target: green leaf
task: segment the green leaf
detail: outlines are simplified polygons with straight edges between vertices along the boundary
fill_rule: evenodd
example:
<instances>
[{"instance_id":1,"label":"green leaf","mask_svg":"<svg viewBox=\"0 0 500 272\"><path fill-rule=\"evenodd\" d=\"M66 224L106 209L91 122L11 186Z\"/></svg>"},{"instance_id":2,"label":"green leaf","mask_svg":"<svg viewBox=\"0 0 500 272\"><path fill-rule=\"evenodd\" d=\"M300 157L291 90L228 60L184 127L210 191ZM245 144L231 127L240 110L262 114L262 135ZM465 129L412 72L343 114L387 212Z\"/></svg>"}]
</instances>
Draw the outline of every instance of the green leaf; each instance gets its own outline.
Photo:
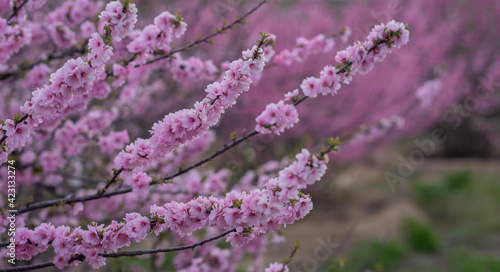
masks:
<instances>
[{"instance_id":1,"label":"green leaf","mask_svg":"<svg viewBox=\"0 0 500 272\"><path fill-rule=\"evenodd\" d=\"M23 116L19 113L17 113L14 118L14 122L17 124L22 117Z\"/></svg>"},{"instance_id":2,"label":"green leaf","mask_svg":"<svg viewBox=\"0 0 500 272\"><path fill-rule=\"evenodd\" d=\"M237 131L235 131L230 134L230 139L233 141L235 141L237 137Z\"/></svg>"},{"instance_id":3,"label":"green leaf","mask_svg":"<svg viewBox=\"0 0 500 272\"><path fill-rule=\"evenodd\" d=\"M124 6L124 10L126 10L128 6L131 2L130 0L124 0L123 5Z\"/></svg>"}]
</instances>

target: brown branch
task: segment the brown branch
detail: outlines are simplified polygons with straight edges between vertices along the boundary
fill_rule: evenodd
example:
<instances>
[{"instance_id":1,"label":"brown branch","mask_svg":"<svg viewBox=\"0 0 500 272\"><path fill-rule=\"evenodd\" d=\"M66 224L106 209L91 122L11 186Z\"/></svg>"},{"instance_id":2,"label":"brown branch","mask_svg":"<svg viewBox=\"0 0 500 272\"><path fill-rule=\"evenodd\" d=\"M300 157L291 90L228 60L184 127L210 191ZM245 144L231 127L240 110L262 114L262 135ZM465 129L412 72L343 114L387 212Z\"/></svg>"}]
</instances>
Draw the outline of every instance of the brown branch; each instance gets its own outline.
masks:
<instances>
[{"instance_id":1,"label":"brown branch","mask_svg":"<svg viewBox=\"0 0 500 272\"><path fill-rule=\"evenodd\" d=\"M114 174L110 180L108 180L104 188L98 191L97 195L100 196L102 196L113 183L115 183L119 175L119 174L123 172L123 169L119 169L121 170L116 170L115 169Z\"/></svg>"},{"instance_id":2,"label":"brown branch","mask_svg":"<svg viewBox=\"0 0 500 272\"><path fill-rule=\"evenodd\" d=\"M197 247L221 238L231 233L237 231L234 228L223 233L218 235L196 243L190 245L174 247L170 248L152 249L147 250L127 251L120 252L114 253L102 254L98 254L104 257L109 258L129 257L136 256L151 254L171 252L180 251L189 249L193 249ZM7 268L0 271L25 271L54 266L53 262L49 262L40 264L32 265L22 266ZM75 260L84 260L83 255L79 255L72 257L70 263Z\"/></svg>"},{"instance_id":3,"label":"brown branch","mask_svg":"<svg viewBox=\"0 0 500 272\"><path fill-rule=\"evenodd\" d=\"M54 266L53 262L47 262L45 263L37 264L21 266L17 266L6 268L2 268L0 271L4 272L11 271L26 271L39 269L43 268L50 267Z\"/></svg>"},{"instance_id":4,"label":"brown branch","mask_svg":"<svg viewBox=\"0 0 500 272\"><path fill-rule=\"evenodd\" d=\"M217 240L237 230L234 228L230 230L211 238L189 245L170 248L156 249L143 250L131 251L126 251L114 253L105 254L101 254L101 256L106 257L113 258L117 258L125 256L129 257L131 256L135 256L160 253L171 252L179 251L189 249L193 249L197 247L205 244L212 241Z\"/></svg>"}]
</instances>

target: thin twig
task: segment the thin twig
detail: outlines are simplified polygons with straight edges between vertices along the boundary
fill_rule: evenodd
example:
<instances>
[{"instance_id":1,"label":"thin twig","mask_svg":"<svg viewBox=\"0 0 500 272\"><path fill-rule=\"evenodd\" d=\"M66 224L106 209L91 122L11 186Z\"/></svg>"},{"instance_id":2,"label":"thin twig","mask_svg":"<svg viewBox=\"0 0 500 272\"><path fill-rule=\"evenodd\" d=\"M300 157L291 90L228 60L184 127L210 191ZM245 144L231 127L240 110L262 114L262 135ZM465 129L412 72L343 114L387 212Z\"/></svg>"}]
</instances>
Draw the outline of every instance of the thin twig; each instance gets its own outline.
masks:
<instances>
[{"instance_id":1,"label":"thin twig","mask_svg":"<svg viewBox=\"0 0 500 272\"><path fill-rule=\"evenodd\" d=\"M39 269L43 268L50 267L54 266L53 262L47 262L45 263L37 264L21 266L17 266L6 268L1 268L0 272L1 271L3 272L12 271L26 271Z\"/></svg>"},{"instance_id":2,"label":"thin twig","mask_svg":"<svg viewBox=\"0 0 500 272\"><path fill-rule=\"evenodd\" d=\"M110 180L108 180L108 181L103 189L99 190L97 194L98 196L102 196L113 183L115 183L120 173L122 173L123 169L119 169L114 171L114 174Z\"/></svg>"},{"instance_id":3,"label":"thin twig","mask_svg":"<svg viewBox=\"0 0 500 272\"><path fill-rule=\"evenodd\" d=\"M63 58L72 56L77 53L81 54L85 53L86 49L85 48L87 45L88 41L86 41L81 47L77 48L73 48L62 52L58 54L55 52L51 53L47 58L43 59L39 59L39 60L29 64L21 66L15 71L8 72L0 74L0 80L4 80L9 78L12 77L20 75L22 71L23 72L32 69L33 67L42 63L49 62L53 60L63 59Z\"/></svg>"},{"instance_id":4,"label":"thin twig","mask_svg":"<svg viewBox=\"0 0 500 272\"><path fill-rule=\"evenodd\" d=\"M18 14L18 13L22 8L29 0L25 0L17 7L16 5L13 9L13 13L7 18L7 22L8 22Z\"/></svg>"}]
</instances>

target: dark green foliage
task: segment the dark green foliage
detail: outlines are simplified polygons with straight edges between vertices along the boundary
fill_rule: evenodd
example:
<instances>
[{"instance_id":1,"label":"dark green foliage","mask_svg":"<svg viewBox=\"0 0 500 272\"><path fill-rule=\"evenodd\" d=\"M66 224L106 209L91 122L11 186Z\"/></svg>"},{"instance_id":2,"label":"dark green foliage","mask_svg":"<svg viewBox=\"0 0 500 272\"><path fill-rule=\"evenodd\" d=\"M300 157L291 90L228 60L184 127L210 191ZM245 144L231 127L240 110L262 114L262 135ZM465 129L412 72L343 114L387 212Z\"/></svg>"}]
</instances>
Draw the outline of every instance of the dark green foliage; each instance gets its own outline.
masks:
<instances>
[{"instance_id":1,"label":"dark green foliage","mask_svg":"<svg viewBox=\"0 0 500 272\"><path fill-rule=\"evenodd\" d=\"M462 250L458 250L451 255L448 259L448 263L450 264L450 271L459 272L496 272L500 271L500 258L476 256L474 256Z\"/></svg>"},{"instance_id":2,"label":"dark green foliage","mask_svg":"<svg viewBox=\"0 0 500 272\"><path fill-rule=\"evenodd\" d=\"M472 184L472 174L468 171L461 171L459 172L453 173L447 176L445 180L445 187L451 191L463 190L469 188Z\"/></svg>"},{"instance_id":3,"label":"dark green foliage","mask_svg":"<svg viewBox=\"0 0 500 272\"><path fill-rule=\"evenodd\" d=\"M403 220L403 224L402 225L406 241L411 248L419 252L430 253L438 251L440 247L440 242L439 238L435 232L431 225L417 221L417 220L408 218Z\"/></svg>"}]
</instances>

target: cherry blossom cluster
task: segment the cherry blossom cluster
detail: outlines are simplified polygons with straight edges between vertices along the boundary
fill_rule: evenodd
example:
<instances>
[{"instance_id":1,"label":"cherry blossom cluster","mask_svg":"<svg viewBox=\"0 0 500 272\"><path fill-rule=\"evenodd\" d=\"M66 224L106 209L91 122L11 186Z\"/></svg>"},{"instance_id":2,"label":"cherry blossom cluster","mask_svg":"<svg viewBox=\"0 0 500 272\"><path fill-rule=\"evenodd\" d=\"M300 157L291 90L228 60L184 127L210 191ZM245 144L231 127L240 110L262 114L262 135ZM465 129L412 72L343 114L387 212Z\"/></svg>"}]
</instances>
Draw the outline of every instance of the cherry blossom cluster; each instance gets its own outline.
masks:
<instances>
[{"instance_id":1,"label":"cherry blossom cluster","mask_svg":"<svg viewBox=\"0 0 500 272\"><path fill-rule=\"evenodd\" d=\"M276 262L271 264L265 270L265 272L289 272L289 267L281 263Z\"/></svg>"},{"instance_id":2,"label":"cherry blossom cluster","mask_svg":"<svg viewBox=\"0 0 500 272\"><path fill-rule=\"evenodd\" d=\"M7 62L13 54L16 54L22 48L27 45L31 42L32 34L29 28L24 24L16 24L12 25L8 23L6 19L0 17L0 48L3 48L0 51L0 64Z\"/></svg>"},{"instance_id":3,"label":"cherry blossom cluster","mask_svg":"<svg viewBox=\"0 0 500 272\"><path fill-rule=\"evenodd\" d=\"M24 78L23 85L28 88L40 88L44 85L49 83L48 78L52 71L50 67L45 64L40 64L35 66L32 70L27 73Z\"/></svg>"},{"instance_id":4,"label":"cherry blossom cluster","mask_svg":"<svg viewBox=\"0 0 500 272\"><path fill-rule=\"evenodd\" d=\"M285 49L275 55L273 59L273 62L281 65L288 66L292 65L295 62L301 63L312 55L329 52L334 48L335 42L333 37L327 37L323 34L319 34L309 40L304 37L300 37L296 39L296 47L290 50L289 49Z\"/></svg>"},{"instance_id":5,"label":"cherry blossom cluster","mask_svg":"<svg viewBox=\"0 0 500 272\"><path fill-rule=\"evenodd\" d=\"M235 104L238 97L244 92L248 91L252 82L251 77L261 73L263 70L266 58L262 55L264 50L259 46L255 46L251 49L247 50L242 53L243 57L231 63L230 68L225 74L223 78L220 82L215 82L207 86L205 90L207 94L203 100L199 101L194 104L194 109L185 109L166 115L163 120L154 124L152 130L150 131L152 135L150 139L138 139L133 143L127 146L114 160L114 169L136 170L139 171L144 168L150 163L161 159L181 144L185 143L204 133L211 126L216 124L225 110Z\"/></svg>"},{"instance_id":6,"label":"cherry blossom cluster","mask_svg":"<svg viewBox=\"0 0 500 272\"><path fill-rule=\"evenodd\" d=\"M23 152L20 158L24 165L30 166L19 173L19 183L25 184L36 183L57 188L60 192L60 184L63 180L66 167L72 167L71 174L79 176L83 170L78 161L70 160L76 153L70 153L94 143L86 137L99 138L99 142L108 136L102 136L94 130L88 130L88 126L82 125L82 120L86 119L94 124L93 128L101 126L112 118L113 112L104 112L100 114L93 114L95 120L84 118L76 123L66 121L64 127L57 131L54 141L58 143L57 148L37 150L35 149ZM197 195L217 195L226 190L227 180L230 175L228 170L222 169L216 172L209 170L199 171L195 169L183 175L175 178L168 183L157 185L155 190L149 196L154 202L183 201L188 201ZM83 206L81 202L66 206L58 216L40 216L41 223L48 219L54 224L67 224L74 221L67 214L83 216L92 220L102 220L109 216L108 210L100 210L104 205L111 210L121 206L125 211L140 211L145 210L139 204L140 199L135 200L139 194L145 193L151 184L136 184L132 181L141 181L128 179L124 181L132 187L133 194L123 195L123 197L116 196L107 200L90 202ZM195 139L187 145L181 146L162 160L152 164L148 172L153 172L159 175L166 175L183 167L184 163L189 163L206 151L215 139L215 135L211 130ZM116 135L109 141L118 141L109 144L117 145L126 140L128 142L126 130L119 132L110 132L109 135ZM79 196L94 194L96 190L80 189L75 194ZM77 183L86 181L76 177L71 179ZM0 226L9 221L0 222ZM59 135L60 131L65 131Z\"/></svg>"},{"instance_id":7,"label":"cherry blossom cluster","mask_svg":"<svg viewBox=\"0 0 500 272\"><path fill-rule=\"evenodd\" d=\"M187 28L187 24L182 19L179 15L172 15L169 11L165 11L154 18L154 24L146 26L143 30L132 33L131 38L133 39L127 46L127 50L131 53L138 53L143 54L156 51L158 50L167 52L171 49L170 45L174 37L179 38L184 34Z\"/></svg>"},{"instance_id":8,"label":"cherry blossom cluster","mask_svg":"<svg viewBox=\"0 0 500 272\"><path fill-rule=\"evenodd\" d=\"M106 97L110 90L104 80L106 78L105 67L106 62L110 59L113 54L111 46L107 45L98 33L92 34L88 45L89 51L86 62L80 58L68 60L63 66L54 73L50 75L50 84L37 89L33 93L33 97L21 107L21 111L28 117L25 122L19 122L9 119L5 121L1 128L7 138L3 144L0 153L0 161L3 162L7 160L7 154L16 149L23 147L30 134L30 131L42 124L43 122L45 126L54 126L71 111L86 106L92 97L101 98ZM113 18L109 20L110 25L114 23L120 25L119 29L124 26L117 23ZM130 2L130 9L133 11L135 7ZM133 20L129 19L125 21L127 25ZM122 8L121 12L126 9Z\"/></svg>"},{"instance_id":9,"label":"cherry blossom cluster","mask_svg":"<svg viewBox=\"0 0 500 272\"><path fill-rule=\"evenodd\" d=\"M104 153L109 154L113 153L116 150L122 150L126 143L130 141L129 137L128 132L127 130L123 130L121 131L113 131L104 136L100 137L98 143Z\"/></svg>"},{"instance_id":10,"label":"cherry blossom cluster","mask_svg":"<svg viewBox=\"0 0 500 272\"><path fill-rule=\"evenodd\" d=\"M49 25L54 24L65 25L71 28L76 27L85 22L85 20L91 19L98 11L102 9L103 3L89 0L78 0L74 1L68 1L64 2L59 6L47 15L47 22ZM28 4L34 1L29 0Z\"/></svg>"},{"instance_id":11,"label":"cherry blossom cluster","mask_svg":"<svg viewBox=\"0 0 500 272\"><path fill-rule=\"evenodd\" d=\"M344 50L338 52L335 59L340 66L334 67L329 65L323 69L319 78L313 77L309 77L302 82L301 88L305 95L311 97L315 97L319 94L325 95L330 94L336 94L341 87L340 83L349 84L356 73L365 74L372 70L376 62L382 62L390 51L392 47L399 48L403 45L407 44L409 40L409 31L403 23L392 21L386 24L381 24L374 27L368 36L366 42L358 42Z\"/></svg>"},{"instance_id":12,"label":"cherry blossom cluster","mask_svg":"<svg viewBox=\"0 0 500 272\"><path fill-rule=\"evenodd\" d=\"M137 13L138 11L135 4L127 0L122 4L119 0L108 3L105 9L99 16L100 22L104 24L106 33L111 32L114 39L120 41L128 35L134 28L137 21Z\"/></svg>"},{"instance_id":13,"label":"cherry blossom cluster","mask_svg":"<svg viewBox=\"0 0 500 272\"><path fill-rule=\"evenodd\" d=\"M0 123L0 130L7 138L4 143L0 147L0 162L4 162L7 161L8 154L13 150L18 147L24 146L29 136L28 126L24 124L20 124L16 125L15 120L8 119L4 122Z\"/></svg>"},{"instance_id":14,"label":"cherry blossom cluster","mask_svg":"<svg viewBox=\"0 0 500 272\"><path fill-rule=\"evenodd\" d=\"M187 144L182 145L173 152L169 153L161 160L151 164L150 168L157 172L165 174L169 173L175 170L183 164L185 164L191 161L199 156L208 150L211 144L215 141L216 137L214 131L208 130L207 132L195 138Z\"/></svg>"},{"instance_id":15,"label":"cherry blossom cluster","mask_svg":"<svg viewBox=\"0 0 500 272\"><path fill-rule=\"evenodd\" d=\"M111 46L105 44L103 40L98 33L93 33L89 42L89 52L87 56L87 60L90 64L90 65L94 70L101 69L96 72L101 72L97 74L100 75L105 71L105 65L110 59L113 54Z\"/></svg>"},{"instance_id":16,"label":"cherry blossom cluster","mask_svg":"<svg viewBox=\"0 0 500 272\"><path fill-rule=\"evenodd\" d=\"M219 70L212 60L203 60L197 57L190 57L186 59L182 58L181 53L174 53L172 59L159 61L157 63L144 66L139 66L142 64L150 57L147 56L155 56L152 54L143 54L138 58L125 66L118 64L113 64L113 72L114 80L112 84L115 88L124 85L126 81L128 84L124 88L130 90L136 86L141 82L147 81L149 72L156 68L161 71L163 70L176 81L182 82L188 80L212 80L216 79Z\"/></svg>"},{"instance_id":17,"label":"cherry blossom cluster","mask_svg":"<svg viewBox=\"0 0 500 272\"><path fill-rule=\"evenodd\" d=\"M198 271L202 272L217 271L235 271L235 265L231 258L231 252L226 249L221 249L217 247L211 247L210 249L202 250L200 254L204 257L199 257L188 259L188 264L185 268L177 270L180 272L191 272Z\"/></svg>"},{"instance_id":18,"label":"cherry blossom cluster","mask_svg":"<svg viewBox=\"0 0 500 272\"><path fill-rule=\"evenodd\" d=\"M76 1L67 1L63 3L56 9L47 15L47 27L50 37L59 48L69 48L77 42L78 38L74 28L81 25L83 30L87 29L91 32L87 34L82 34L85 36L89 35L95 31L95 28L89 20L102 8L102 2L95 2L88 0L78 0Z\"/></svg>"},{"instance_id":19,"label":"cherry blossom cluster","mask_svg":"<svg viewBox=\"0 0 500 272\"><path fill-rule=\"evenodd\" d=\"M416 94L415 94L419 102L422 106L423 107L428 107L431 103L432 102L434 97L439 93L442 88L442 85L440 80L436 79L436 80L427 81L424 85L417 89Z\"/></svg>"},{"instance_id":20,"label":"cherry blossom cluster","mask_svg":"<svg viewBox=\"0 0 500 272\"><path fill-rule=\"evenodd\" d=\"M404 126L405 122L403 118L397 115L395 115L388 118L383 118L373 125L361 127L359 131L355 133L346 145L357 145L366 142L372 142L379 139L383 137L393 128L398 129L402 128Z\"/></svg>"},{"instance_id":21,"label":"cherry blossom cluster","mask_svg":"<svg viewBox=\"0 0 500 272\"><path fill-rule=\"evenodd\" d=\"M92 110L85 116L75 122L69 120L65 121L63 126L55 132L54 141L60 149L64 149L64 154L69 157L76 155L86 146L95 139L102 148L104 153L111 153L112 151L121 149L127 141L128 137L127 131L117 132L111 132L105 137L102 132L109 128L112 123L118 116L118 112L116 108L114 108L109 111L104 111Z\"/></svg>"},{"instance_id":22,"label":"cherry blossom cluster","mask_svg":"<svg viewBox=\"0 0 500 272\"><path fill-rule=\"evenodd\" d=\"M267 39L266 37L265 42L261 48L263 49L263 57L265 57L267 63L272 62L273 62L273 58L275 54L274 44L277 38L276 35L272 34L267 34ZM226 71L230 70L231 66L231 64L229 61L225 61L220 64L220 68L222 71ZM260 74L253 75L251 78L254 84L258 84L259 83L262 76L261 72ZM220 76L222 77L224 74Z\"/></svg>"},{"instance_id":23,"label":"cherry blossom cluster","mask_svg":"<svg viewBox=\"0 0 500 272\"><path fill-rule=\"evenodd\" d=\"M111 57L112 53L111 47L106 45L98 33L94 33L89 42L89 48L90 52L87 57L88 60L91 64L82 60L82 58L72 59L66 62L63 66L50 76L50 85L45 85L33 92L33 98L24 105L21 109L24 113L29 115L28 122L29 126L36 126L44 122L45 118L64 110L81 98L89 95L93 88L95 82L100 79L105 68L104 63ZM91 66L92 62L95 66Z\"/></svg>"},{"instance_id":24,"label":"cherry blossom cluster","mask_svg":"<svg viewBox=\"0 0 500 272\"><path fill-rule=\"evenodd\" d=\"M107 252L116 252L120 248L129 246L132 242L137 243L146 238L148 232L154 232L157 236L161 232L170 230L181 236L190 235L193 231L208 227L213 227L224 230L237 229L229 234L227 240L233 245L242 245L253 239L260 233L273 232L281 226L292 223L297 220L303 218L312 208L312 203L309 197L299 191L303 189L317 181L326 173L328 158L327 154L315 155L304 149L296 157L296 161L281 171L277 178L270 179L262 189L255 189L249 192L230 191L224 198L211 197L198 197L186 203L170 202L162 206L152 205L150 209L151 217L142 216L138 213L127 213L124 222L113 221L109 226L92 223L87 226L87 230L62 226L55 227L51 224L43 223L32 230L25 228L18 228L16 232L16 258L20 260L28 260L52 246L56 255L54 262L55 266L61 269L68 265L72 257L82 255L85 261L95 269L105 265L105 258L99 254ZM146 175L138 174L135 179L147 179ZM79 264L75 260L72 264Z\"/></svg>"},{"instance_id":25,"label":"cherry blossom cluster","mask_svg":"<svg viewBox=\"0 0 500 272\"><path fill-rule=\"evenodd\" d=\"M334 95L341 87L341 82L348 84L352 79L352 75L359 71L360 74L364 74L373 68L374 62L381 62L390 51L390 45L398 48L407 43L409 38L409 32L404 24L392 21L385 25L383 24L375 26L364 43L359 42L343 51L338 52L335 59L340 64L336 66L325 66L318 77L309 77L303 80L300 87L305 95L312 98L317 97L318 94L326 95L330 94ZM277 135L294 126L298 121L298 112L293 104L286 104L285 101L291 102L299 100L299 90L295 90L285 95L285 100L281 100L277 104L271 103L266 106L266 108L256 119L257 124L255 128L256 131L263 134L272 133ZM311 44L321 44L323 43L317 42Z\"/></svg>"},{"instance_id":26,"label":"cherry blossom cluster","mask_svg":"<svg viewBox=\"0 0 500 272\"><path fill-rule=\"evenodd\" d=\"M188 197L192 196L201 195L212 195L216 196L219 195L227 189L229 179L231 176L231 172L227 169L223 168L216 172L212 171L191 171L182 177L175 178L171 184L166 184L165 187L170 189L167 189L173 191L177 190L186 193Z\"/></svg>"},{"instance_id":27,"label":"cherry blossom cluster","mask_svg":"<svg viewBox=\"0 0 500 272\"><path fill-rule=\"evenodd\" d=\"M46 1L47 0L30 0L26 3L25 8L30 11L38 9L44 5ZM23 0L10 0L9 3L9 5L11 8L18 7L22 4ZM24 8L18 13L23 14L24 12Z\"/></svg>"},{"instance_id":28,"label":"cherry blossom cluster","mask_svg":"<svg viewBox=\"0 0 500 272\"><path fill-rule=\"evenodd\" d=\"M208 60L204 61L202 59L195 57L190 57L184 60L180 54L174 54L175 58L171 61L168 67L169 73L171 73L174 80L181 81L187 79L214 79L217 74L219 70L212 60Z\"/></svg>"},{"instance_id":29,"label":"cherry blossom cluster","mask_svg":"<svg viewBox=\"0 0 500 272\"><path fill-rule=\"evenodd\" d=\"M238 267L238 261L249 256L253 256L252 263L248 265L246 271L251 272L260 272L267 243L267 236L261 235L243 246L239 246L233 250L222 249L213 244L205 244L196 251L181 251L176 254L173 261L178 272L195 272L199 271L203 272L218 271L237 271ZM200 238L193 236L175 239L176 243L183 243L192 244L200 241ZM212 228L207 228L207 234L202 236L208 238L219 234L219 230Z\"/></svg>"},{"instance_id":30,"label":"cherry blossom cluster","mask_svg":"<svg viewBox=\"0 0 500 272\"><path fill-rule=\"evenodd\" d=\"M161 187L166 191L173 192L185 193L185 196L180 197L179 201L189 199L196 195L215 195L224 190L227 186L225 182L230 175L227 169L222 169L215 173L211 171L203 173L196 171L190 172L183 177L174 179L171 183L166 184ZM131 176L125 179L125 184L129 185L132 189L132 192L137 194L142 197L148 196L149 188L153 180L150 176L143 172L135 173Z\"/></svg>"},{"instance_id":31,"label":"cherry blossom cluster","mask_svg":"<svg viewBox=\"0 0 500 272\"><path fill-rule=\"evenodd\" d=\"M154 18L154 23L147 26L141 31L137 30L128 35L132 40L127 46L128 52L134 54L134 59L124 65L116 64L113 65L113 74L115 78L113 86L118 87L124 84L126 79L131 80L131 74L139 74L146 75L148 71L155 67L165 69L171 74L175 80L181 81L188 78L192 79L196 78L213 79L218 70L211 60L204 61L196 57L191 57L184 60L180 53L175 53L169 61L164 60L152 66L144 67L137 67L151 59L159 52L169 52L172 50L171 45L173 39L181 37L187 29L187 25L179 15L173 15L167 10Z\"/></svg>"},{"instance_id":32,"label":"cherry blossom cluster","mask_svg":"<svg viewBox=\"0 0 500 272\"><path fill-rule=\"evenodd\" d=\"M255 129L260 133L264 134L271 133L278 135L291 127L299 121L298 116L297 110L293 104L286 104L283 100L276 103L278 104L271 103L267 105L265 110L256 118L257 125Z\"/></svg>"},{"instance_id":33,"label":"cherry blossom cluster","mask_svg":"<svg viewBox=\"0 0 500 272\"><path fill-rule=\"evenodd\" d=\"M55 144L49 148L45 145L38 145L29 150L25 150L21 155L21 159L25 168L21 175L20 182L24 184L40 182L48 186L57 186L64 178L57 172L65 166L72 165L71 160L67 160L77 155L86 147L95 143L99 144L103 153L112 153L113 151L122 149L129 140L127 129L120 132L111 131L106 136L105 132L116 118L118 114L116 108L108 111L91 110L83 117L76 122L67 119L62 126L54 132L52 142ZM43 137L35 133L38 139L48 140L48 135Z\"/></svg>"},{"instance_id":34,"label":"cherry blossom cluster","mask_svg":"<svg viewBox=\"0 0 500 272\"><path fill-rule=\"evenodd\" d=\"M330 65L325 67L324 67L320 74L320 78L314 77L309 77L303 80L300 86L301 89L306 96L314 98L319 94L326 95L330 94L335 95L341 87L341 83L342 77L340 74L340 69Z\"/></svg>"},{"instance_id":35,"label":"cherry blossom cluster","mask_svg":"<svg viewBox=\"0 0 500 272\"><path fill-rule=\"evenodd\" d=\"M319 34L311 39L307 39L304 37L300 37L296 39L296 47L292 49L285 49L276 54L272 60L274 64L275 63L280 65L289 66L296 62L301 63L308 59L310 57L322 53L327 53L331 51L334 47L335 43L334 36L338 36L336 35L332 35L328 37L323 34ZM351 35L352 31L349 27L345 27L338 35L341 39L342 43L346 43Z\"/></svg>"},{"instance_id":36,"label":"cherry blossom cluster","mask_svg":"<svg viewBox=\"0 0 500 272\"><path fill-rule=\"evenodd\" d=\"M349 47L345 50L338 52L335 59L338 63L343 64L351 63L351 67L344 79L344 81L350 82L350 75L354 74L358 72L363 75L372 70L376 62L382 62L390 51L392 47L399 48L408 43L410 34L408 28L402 23L393 20L386 24L381 24L374 27L368 36L366 42L359 42Z\"/></svg>"},{"instance_id":37,"label":"cherry blossom cluster","mask_svg":"<svg viewBox=\"0 0 500 272\"><path fill-rule=\"evenodd\" d=\"M17 53L25 46L30 44L34 38L35 33L33 33L33 24L26 20L25 10L29 10L32 11L40 8L44 4L46 0L30 0L15 14L11 21L0 17L0 64L4 64L9 60L11 56ZM8 4L4 2L0 10L10 7L13 9L18 7L22 4L23 0L11 0Z\"/></svg>"},{"instance_id":38,"label":"cherry blossom cluster","mask_svg":"<svg viewBox=\"0 0 500 272\"><path fill-rule=\"evenodd\" d=\"M143 197L147 196L149 192L149 187L150 183L153 179L146 174L147 173L141 172L140 173L136 173L126 179L125 178L125 183L133 188L133 192Z\"/></svg>"}]
</instances>

